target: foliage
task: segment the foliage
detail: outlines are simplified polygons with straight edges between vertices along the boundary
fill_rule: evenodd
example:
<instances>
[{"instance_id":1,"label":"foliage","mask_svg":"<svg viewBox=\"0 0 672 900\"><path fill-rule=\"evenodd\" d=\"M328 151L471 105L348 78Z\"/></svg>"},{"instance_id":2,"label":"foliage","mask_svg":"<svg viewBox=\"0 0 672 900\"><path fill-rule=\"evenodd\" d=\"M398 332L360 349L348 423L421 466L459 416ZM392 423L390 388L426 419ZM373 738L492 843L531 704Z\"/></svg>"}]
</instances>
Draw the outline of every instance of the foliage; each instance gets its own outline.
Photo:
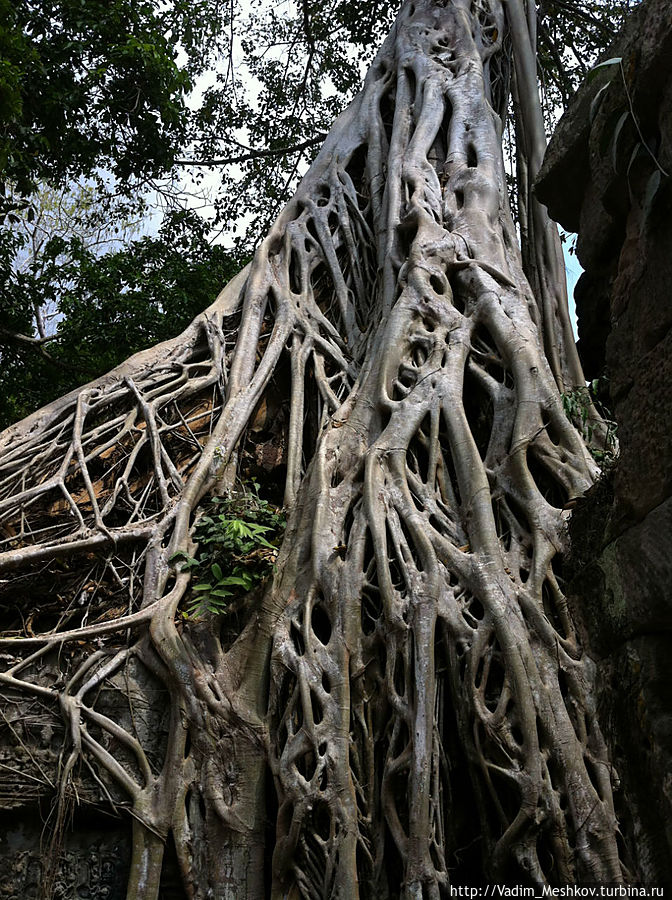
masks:
<instances>
[{"instance_id":1,"label":"foliage","mask_svg":"<svg viewBox=\"0 0 672 900\"><path fill-rule=\"evenodd\" d=\"M105 169L127 186L132 180L156 176L169 170L186 131L189 112L185 100L195 75L207 64L225 23L217 7L177 0L160 5L138 0L0 0L0 133L0 185L12 184L21 195L31 194L38 180L47 180L52 184ZM178 64L178 46L185 52L188 61Z\"/></svg>"},{"instance_id":2,"label":"foliage","mask_svg":"<svg viewBox=\"0 0 672 900\"><path fill-rule=\"evenodd\" d=\"M608 379L603 376L593 380L588 384L562 394L563 408L568 419L577 429L584 439L592 455L601 467L606 468L615 460L618 448L617 435L617 423L613 420L612 415L600 398L604 395L608 387ZM598 445L596 441L597 435L597 424L594 415L595 410L600 417L599 422L600 439ZM602 433L606 425L606 431Z\"/></svg>"},{"instance_id":3,"label":"foliage","mask_svg":"<svg viewBox=\"0 0 672 900\"><path fill-rule=\"evenodd\" d=\"M232 268L222 253L206 246L202 226L192 214L173 213L157 237L105 254L56 230L28 267L18 273L16 261L26 249L25 223L40 214L33 195L40 183L72 187L73 179L87 177L93 189L87 216L95 216L122 236L127 223L142 209L150 187L168 195L178 211L191 204L179 166L186 159L197 162L186 169L200 188L208 168L216 171L215 226L235 243L234 258L242 258L266 231L334 121L360 85L362 73L399 5L393 0L378 3L341 0L278 5L172 0L160 5L132 0L52 0L0 0L0 216L6 216L0 239L3 329L25 337L4 346L0 427L114 365L129 353L179 332L193 314L209 304ZM636 0L549 0L538 11L539 63L546 109L558 111L593 60L611 39L623 15ZM35 320L48 307L59 329L40 332ZM216 74L210 84L197 80L207 69ZM179 241L184 241L184 269L180 274ZM187 219L194 231L193 240L185 239ZM166 279L166 298L161 297L160 277Z\"/></svg>"},{"instance_id":4,"label":"foliage","mask_svg":"<svg viewBox=\"0 0 672 900\"><path fill-rule=\"evenodd\" d=\"M602 155L610 154L611 164L615 174L624 169L631 191L633 181L640 179L644 185L641 191L641 216L640 231L644 229L658 194L662 186L669 183L670 175L663 167L651 146L657 140L654 134L649 140L644 134L634 106L622 57L613 57L598 64L589 72L586 81L590 81L606 71L607 77L593 98L590 109L590 123L595 120L604 102L612 82L622 89L624 103L617 102L603 122L601 139L599 145ZM627 168L622 164L628 159ZM620 78L614 78L617 71Z\"/></svg>"},{"instance_id":5,"label":"foliage","mask_svg":"<svg viewBox=\"0 0 672 900\"><path fill-rule=\"evenodd\" d=\"M188 602L186 616L199 616L206 612L218 614L223 612L237 594L247 593L266 578L273 570L279 544L285 525L285 518L282 512L260 496L258 483L252 482L245 485L243 492L220 498L215 496L209 503L207 513L199 518L194 531L194 538L201 551L196 559L185 552L177 552L172 560L181 560L180 571L191 570L193 575L192 597Z\"/></svg>"},{"instance_id":6,"label":"foliage","mask_svg":"<svg viewBox=\"0 0 672 900\"><path fill-rule=\"evenodd\" d=\"M319 4L306 1L294 4L251 4L249 11L237 7L232 23L235 51L239 66L221 66L214 85L208 88L190 126L187 158L196 162L194 178L200 182L204 168L216 169L222 187L216 201L217 217L226 229L233 227L239 246L248 246L267 230L277 211L293 192L298 179L321 145L325 133L359 88L363 72L399 6L390 0L380 3L333 0ZM612 41L626 14L639 0L551 0L538 6L538 59L545 110L549 130L594 61Z\"/></svg>"},{"instance_id":7,"label":"foliage","mask_svg":"<svg viewBox=\"0 0 672 900\"><path fill-rule=\"evenodd\" d=\"M222 251L209 247L206 227L196 215L184 212L186 197L179 201L158 235L127 246L130 222L147 213L148 190L175 191L156 182L174 172L175 159L187 135L191 110L186 101L198 75L224 53L228 37L228 3L224 12L217 0L170 0L160 4L139 0L0 0L0 317L2 321L0 428L120 362L130 353L179 333L210 302L239 266Z\"/></svg>"},{"instance_id":8,"label":"foliage","mask_svg":"<svg viewBox=\"0 0 672 900\"><path fill-rule=\"evenodd\" d=\"M114 367L133 353L178 335L213 299L244 263L208 241L208 224L193 211L169 211L156 237L145 237L99 255L97 246L87 245L79 236L51 237L21 271L14 265L27 240L26 235L0 231L0 273L3 285L0 304L5 342L0 349L0 427L5 426L58 396ZM49 307L57 322L56 329L46 342L21 339L32 334L34 306Z\"/></svg>"}]
</instances>

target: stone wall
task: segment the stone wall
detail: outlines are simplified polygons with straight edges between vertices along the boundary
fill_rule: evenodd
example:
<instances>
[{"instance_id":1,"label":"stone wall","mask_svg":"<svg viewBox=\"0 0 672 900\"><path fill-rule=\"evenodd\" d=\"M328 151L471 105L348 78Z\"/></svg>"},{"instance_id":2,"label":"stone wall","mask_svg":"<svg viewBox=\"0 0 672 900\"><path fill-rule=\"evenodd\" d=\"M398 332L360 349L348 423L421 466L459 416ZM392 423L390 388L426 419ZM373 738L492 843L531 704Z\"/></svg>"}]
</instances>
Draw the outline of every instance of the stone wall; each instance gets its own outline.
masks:
<instances>
[{"instance_id":1,"label":"stone wall","mask_svg":"<svg viewBox=\"0 0 672 900\"><path fill-rule=\"evenodd\" d=\"M579 350L589 379L606 372L609 379L609 405L617 419L621 453L615 468L578 508L572 524L573 558L567 568L572 604L598 668L600 713L622 783L619 803L637 878L648 884L669 884L672 876L672 178L672 10L669 0L643 0L607 58L621 57L621 63L603 67L579 92L552 139L537 185L537 194L565 229L578 232L577 255L585 270L575 290L580 335Z\"/></svg>"}]
</instances>

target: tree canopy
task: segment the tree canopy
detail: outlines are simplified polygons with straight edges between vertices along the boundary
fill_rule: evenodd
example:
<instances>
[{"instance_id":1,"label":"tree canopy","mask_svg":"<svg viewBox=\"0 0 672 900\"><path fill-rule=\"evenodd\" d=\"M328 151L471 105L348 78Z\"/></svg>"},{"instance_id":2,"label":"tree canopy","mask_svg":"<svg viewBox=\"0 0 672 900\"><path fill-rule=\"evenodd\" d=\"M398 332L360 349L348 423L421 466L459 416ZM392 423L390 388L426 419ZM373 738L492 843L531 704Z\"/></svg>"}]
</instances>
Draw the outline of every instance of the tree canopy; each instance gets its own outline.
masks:
<instances>
[{"instance_id":1,"label":"tree canopy","mask_svg":"<svg viewBox=\"0 0 672 900\"><path fill-rule=\"evenodd\" d=\"M193 86L193 78L206 63L224 25L216 6L176 1L160 5L132 0L107 2L63 0L2 0L0 43L0 184L23 197L30 194L41 180L52 184L102 171L110 172L122 187L170 170L187 128L190 113L184 99ZM186 63L178 63L178 48L186 54Z\"/></svg>"},{"instance_id":2,"label":"tree canopy","mask_svg":"<svg viewBox=\"0 0 672 900\"><path fill-rule=\"evenodd\" d=\"M208 226L205 220L189 210L168 210L157 234L121 243L101 253L98 246L71 232L64 237L55 233L36 252L27 254L24 267L17 271L13 264L27 236L15 233L4 246L5 291L0 299L0 314L3 322L0 338L4 336L0 426L7 425L112 368L133 353L175 336L207 307L244 262L208 240ZM56 320L42 335L32 333L36 311L49 309Z\"/></svg>"},{"instance_id":3,"label":"tree canopy","mask_svg":"<svg viewBox=\"0 0 672 900\"><path fill-rule=\"evenodd\" d=\"M203 270L210 273L185 306L191 316L218 284L217 278L247 256L287 200L330 126L356 91L364 69L397 11L398 4L337 0L291 4L185 2L176 0L163 4L120 0L110 3L64 0L0 0L0 267L3 282L2 393L5 398L0 419L5 424L121 360L144 344L179 331L187 321L169 301L160 306L165 326L128 329L104 349L95 334L112 321L102 313L120 289L118 320L131 303L138 316L157 322L149 293L134 289L119 274L148 266L148 249L171 260L170 276L194 286L192 260L197 247ZM538 5L536 21L539 73L548 126L635 0L548 1ZM40 214L40 192L58 190L65 196L77 184L87 184L92 197L78 227L85 233L93 216L124 233L128 219L149 215L156 204L172 210L167 225L140 247L116 245L113 255L75 240L46 242L30 265L19 270L28 248L24 226ZM204 227L187 210L205 183L210 186L207 221L214 234L225 235L234 252L222 271L223 251L210 248ZM179 251L170 223L187 221L194 229L192 245L183 253L184 271L178 279ZM38 321L48 305L52 315L47 335Z\"/></svg>"},{"instance_id":4,"label":"tree canopy","mask_svg":"<svg viewBox=\"0 0 672 900\"><path fill-rule=\"evenodd\" d=\"M113 174L116 189L128 191L149 179L174 171L179 156L225 172L218 213L227 229L249 213L264 223L296 181L297 170L311 157L331 124L352 97L373 54L397 10L399 4L331 0L325 3L252 4L173 1L160 5L132 0L73 2L69 0L4 0L0 39L0 185L26 197L41 180L52 184L84 175ZM545 0L536 9L536 39L542 94L549 117L569 96L637 0ZM187 102L203 72L211 72L210 84ZM259 176L264 175L264 190L259 194Z\"/></svg>"}]
</instances>

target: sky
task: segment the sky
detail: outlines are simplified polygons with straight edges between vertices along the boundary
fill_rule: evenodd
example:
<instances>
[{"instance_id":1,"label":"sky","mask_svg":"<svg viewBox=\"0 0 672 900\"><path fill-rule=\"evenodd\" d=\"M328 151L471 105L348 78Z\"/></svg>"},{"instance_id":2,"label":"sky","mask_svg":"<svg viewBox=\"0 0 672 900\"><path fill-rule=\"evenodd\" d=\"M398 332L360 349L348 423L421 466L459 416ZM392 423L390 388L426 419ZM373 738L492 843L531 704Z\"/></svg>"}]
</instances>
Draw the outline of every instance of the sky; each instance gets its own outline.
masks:
<instances>
[{"instance_id":1,"label":"sky","mask_svg":"<svg viewBox=\"0 0 672 900\"><path fill-rule=\"evenodd\" d=\"M567 239L563 244L563 251L565 262L565 269L567 277L567 282L569 302L569 311L575 337L578 340L578 334L575 304L573 295L575 286L583 270L575 254L568 253L570 247L574 245L576 235L572 234L568 234Z\"/></svg>"},{"instance_id":2,"label":"sky","mask_svg":"<svg viewBox=\"0 0 672 900\"><path fill-rule=\"evenodd\" d=\"M575 305L573 295L575 285L583 271L575 254L568 251L575 246L576 234L563 234L563 250L567 280L570 318L576 339L578 334ZM198 79L192 95L188 101L190 105L198 106L205 90L216 81L216 72L208 72L202 74ZM200 187L206 196L214 196L217 191L219 180L219 172L215 169L203 172L204 177ZM233 236L212 233L212 237L216 243L221 243L225 246L232 246ZM239 46L234 49L235 66L240 67L243 62L244 56ZM197 207L204 202L196 197L191 197L188 206ZM241 8L245 12L249 11L249 0L243 0ZM248 89L254 85L247 75L245 81ZM158 219L153 225L153 230L158 230ZM244 141L245 135L241 133L240 138ZM184 180L185 188L188 180L186 176ZM206 200L205 206L206 210L209 204Z\"/></svg>"}]
</instances>

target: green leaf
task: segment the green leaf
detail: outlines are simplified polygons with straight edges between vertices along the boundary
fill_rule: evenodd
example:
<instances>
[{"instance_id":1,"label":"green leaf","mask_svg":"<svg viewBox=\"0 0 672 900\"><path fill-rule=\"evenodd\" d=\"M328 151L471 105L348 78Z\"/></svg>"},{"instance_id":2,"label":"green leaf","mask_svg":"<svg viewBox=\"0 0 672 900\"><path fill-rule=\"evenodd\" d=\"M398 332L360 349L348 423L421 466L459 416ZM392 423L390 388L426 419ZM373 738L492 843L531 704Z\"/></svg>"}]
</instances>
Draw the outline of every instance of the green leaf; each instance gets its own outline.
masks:
<instances>
[{"instance_id":1,"label":"green leaf","mask_svg":"<svg viewBox=\"0 0 672 900\"><path fill-rule=\"evenodd\" d=\"M250 582L244 578L233 575L223 577L218 584L222 585L235 586L239 586L247 588Z\"/></svg>"},{"instance_id":2,"label":"green leaf","mask_svg":"<svg viewBox=\"0 0 672 900\"><path fill-rule=\"evenodd\" d=\"M649 217L655 198L660 187L662 180L661 172L657 169L651 175L648 180L644 191L642 203L642 213L644 222Z\"/></svg>"},{"instance_id":3,"label":"green leaf","mask_svg":"<svg viewBox=\"0 0 672 900\"><path fill-rule=\"evenodd\" d=\"M622 61L622 57L615 57L599 63L595 66L587 73L585 81L588 83L596 77L602 69L619 65Z\"/></svg>"},{"instance_id":4,"label":"green leaf","mask_svg":"<svg viewBox=\"0 0 672 900\"><path fill-rule=\"evenodd\" d=\"M171 562L179 558L188 557L187 552L183 550L179 550L174 553L170 556L168 561Z\"/></svg>"},{"instance_id":5,"label":"green leaf","mask_svg":"<svg viewBox=\"0 0 672 900\"><path fill-rule=\"evenodd\" d=\"M223 573L221 568L219 564L215 563L211 566L212 575L217 579L220 583L223 577Z\"/></svg>"},{"instance_id":6,"label":"green leaf","mask_svg":"<svg viewBox=\"0 0 672 900\"><path fill-rule=\"evenodd\" d=\"M624 111L619 118L613 133L612 154L612 164L614 172L618 172L617 164L618 158L618 146L620 134L627 120L630 115L630 111Z\"/></svg>"},{"instance_id":7,"label":"green leaf","mask_svg":"<svg viewBox=\"0 0 672 900\"><path fill-rule=\"evenodd\" d=\"M202 583L196 585L191 589L194 591L210 591L214 585L207 583Z\"/></svg>"},{"instance_id":8,"label":"green leaf","mask_svg":"<svg viewBox=\"0 0 672 900\"><path fill-rule=\"evenodd\" d=\"M633 165L640 154L646 154L646 150L641 142L637 142L632 152L626 172L626 176L629 177Z\"/></svg>"},{"instance_id":9,"label":"green leaf","mask_svg":"<svg viewBox=\"0 0 672 900\"><path fill-rule=\"evenodd\" d=\"M272 530L271 526L267 526L257 523L251 523L249 527L256 533L264 533Z\"/></svg>"},{"instance_id":10,"label":"green leaf","mask_svg":"<svg viewBox=\"0 0 672 900\"><path fill-rule=\"evenodd\" d=\"M604 99L605 93L609 85L608 84L601 87L597 92L591 103L589 114L589 123L592 124L599 110L599 108Z\"/></svg>"}]
</instances>

